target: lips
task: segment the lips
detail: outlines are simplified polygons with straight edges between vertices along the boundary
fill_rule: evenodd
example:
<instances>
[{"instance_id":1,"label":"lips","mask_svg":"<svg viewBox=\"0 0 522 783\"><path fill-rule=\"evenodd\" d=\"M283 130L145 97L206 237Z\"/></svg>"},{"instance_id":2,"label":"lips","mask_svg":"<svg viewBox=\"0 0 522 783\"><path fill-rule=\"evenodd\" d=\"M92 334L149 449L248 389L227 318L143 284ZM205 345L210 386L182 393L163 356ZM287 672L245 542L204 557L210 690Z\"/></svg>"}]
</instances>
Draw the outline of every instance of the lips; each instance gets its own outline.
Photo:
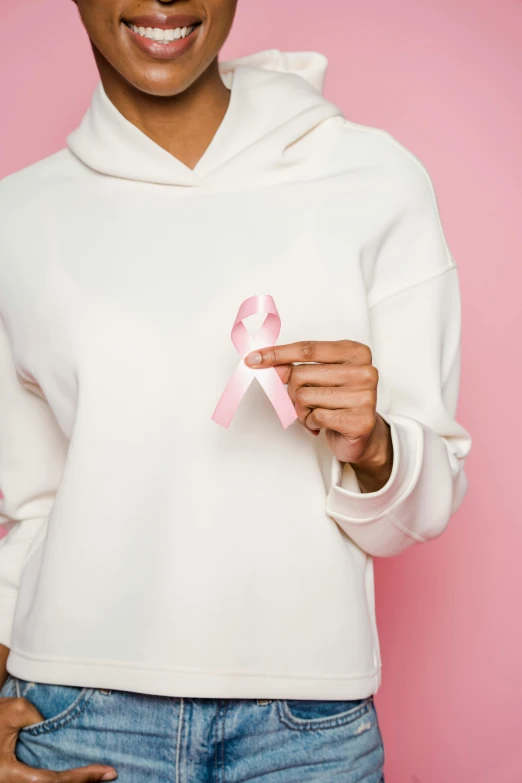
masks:
<instances>
[{"instance_id":1,"label":"lips","mask_svg":"<svg viewBox=\"0 0 522 783\"><path fill-rule=\"evenodd\" d=\"M165 21L166 16L137 16L128 21L122 19L121 23L126 35L130 37L130 41L148 56L158 60L171 60L181 56L191 49L198 37L202 24L200 19L186 26L185 22L196 18L183 15L179 15L168 17L168 25ZM190 32L184 37L169 39L157 40L154 36L151 38L137 31L138 27L143 30L157 26L160 19L162 23L160 30L175 31L180 31L179 25L183 25L180 30L189 28ZM154 24L139 24L133 20L154 20Z\"/></svg>"},{"instance_id":2,"label":"lips","mask_svg":"<svg viewBox=\"0 0 522 783\"><path fill-rule=\"evenodd\" d=\"M150 15L138 15L123 19L126 24L133 24L139 27L147 27L163 29L173 29L187 27L195 24L200 25L201 19L192 15L185 15L177 14L168 16L164 14L152 14Z\"/></svg>"}]
</instances>

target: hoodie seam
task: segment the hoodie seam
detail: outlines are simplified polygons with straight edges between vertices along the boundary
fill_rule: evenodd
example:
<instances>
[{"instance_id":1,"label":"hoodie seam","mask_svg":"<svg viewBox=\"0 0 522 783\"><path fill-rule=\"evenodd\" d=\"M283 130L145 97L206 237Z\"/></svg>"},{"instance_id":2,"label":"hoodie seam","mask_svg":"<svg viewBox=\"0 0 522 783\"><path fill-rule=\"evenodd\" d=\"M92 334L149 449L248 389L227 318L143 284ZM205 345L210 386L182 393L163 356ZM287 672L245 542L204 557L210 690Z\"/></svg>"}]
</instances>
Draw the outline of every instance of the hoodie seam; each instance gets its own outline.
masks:
<instances>
[{"instance_id":1,"label":"hoodie seam","mask_svg":"<svg viewBox=\"0 0 522 783\"><path fill-rule=\"evenodd\" d=\"M370 310L383 302L388 300L417 286L441 276L452 270L457 269L456 263L452 260L446 266L431 272L427 273L421 277L411 282L406 283L389 291L384 293L373 301L369 303L368 308Z\"/></svg>"},{"instance_id":2,"label":"hoodie seam","mask_svg":"<svg viewBox=\"0 0 522 783\"><path fill-rule=\"evenodd\" d=\"M58 663L90 666L100 668L104 667L134 671L164 672L166 674L178 674L184 676L192 676L197 677L203 675L248 678L292 680L316 680L333 681L341 679L347 680L368 678L374 676L379 667L375 667L367 672L348 674L318 674L304 673L294 674L290 672L260 672L244 670L222 670L190 669L186 667L147 666L130 662L124 662L96 659L87 659L38 655L27 653L19 648L12 646L11 650L16 656L37 662L46 663Z\"/></svg>"}]
</instances>

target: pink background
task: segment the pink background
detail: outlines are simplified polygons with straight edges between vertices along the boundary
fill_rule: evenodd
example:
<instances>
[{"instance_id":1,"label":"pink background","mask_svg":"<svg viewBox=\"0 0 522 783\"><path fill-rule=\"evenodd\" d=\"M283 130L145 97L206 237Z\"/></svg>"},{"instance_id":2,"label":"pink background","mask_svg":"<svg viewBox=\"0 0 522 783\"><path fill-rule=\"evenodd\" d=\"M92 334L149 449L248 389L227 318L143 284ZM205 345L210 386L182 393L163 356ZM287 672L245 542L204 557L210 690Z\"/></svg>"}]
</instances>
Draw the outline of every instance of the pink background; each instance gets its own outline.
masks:
<instances>
[{"instance_id":1,"label":"pink background","mask_svg":"<svg viewBox=\"0 0 522 783\"><path fill-rule=\"evenodd\" d=\"M522 783L522 626L520 598L521 506L516 488L520 481L518 390L515 385L515 335L522 335L518 284L521 280L522 116L520 80L522 71L522 6L518 0L335 0L319 4L310 0L240 0L237 20L223 56L235 57L261 48L316 49L325 53L330 62L325 95L339 103L350 120L387 129L422 159L434 179L447 239L460 268L463 314L460 420L474 437L467 468L471 489L444 537L392 559L376 561L378 612L383 651L384 681L376 699L385 741L387 783ZM97 77L88 42L69 0L26 0L4 4L0 34L0 71L4 74L0 136L0 176L62 148L67 133L81 120Z\"/></svg>"}]
</instances>

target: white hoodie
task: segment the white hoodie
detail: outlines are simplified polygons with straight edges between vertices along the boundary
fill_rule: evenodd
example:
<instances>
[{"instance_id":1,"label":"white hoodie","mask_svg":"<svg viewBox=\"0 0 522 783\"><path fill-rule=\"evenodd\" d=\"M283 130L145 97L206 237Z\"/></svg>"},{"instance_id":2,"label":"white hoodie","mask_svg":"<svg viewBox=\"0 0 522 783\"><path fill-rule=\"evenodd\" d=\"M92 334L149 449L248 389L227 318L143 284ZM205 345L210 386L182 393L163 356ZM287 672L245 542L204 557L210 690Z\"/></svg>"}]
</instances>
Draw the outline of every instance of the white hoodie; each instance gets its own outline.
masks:
<instances>
[{"instance_id":1,"label":"white hoodie","mask_svg":"<svg viewBox=\"0 0 522 783\"><path fill-rule=\"evenodd\" d=\"M472 440L455 418L460 372L460 305L457 269L444 237L432 184L424 166L387 132L353 123L321 95L327 62L319 53L270 50L221 64L222 79L233 90L226 117L193 171L125 119L98 84L84 118L62 149L0 181L0 512L10 531L0 542L0 642L11 647L7 671L28 680L177 696L351 699L376 693L382 677L374 607L373 556L392 556L441 534L467 491L464 463ZM252 383L227 430L210 418L239 358L229 336L240 302L257 294L271 294L283 321L278 342L351 339L370 345L379 376L377 410L391 427L395 461L388 483L377 492L361 493L352 467L332 457L323 432L316 439L297 422L284 429L259 383Z\"/></svg>"}]
</instances>

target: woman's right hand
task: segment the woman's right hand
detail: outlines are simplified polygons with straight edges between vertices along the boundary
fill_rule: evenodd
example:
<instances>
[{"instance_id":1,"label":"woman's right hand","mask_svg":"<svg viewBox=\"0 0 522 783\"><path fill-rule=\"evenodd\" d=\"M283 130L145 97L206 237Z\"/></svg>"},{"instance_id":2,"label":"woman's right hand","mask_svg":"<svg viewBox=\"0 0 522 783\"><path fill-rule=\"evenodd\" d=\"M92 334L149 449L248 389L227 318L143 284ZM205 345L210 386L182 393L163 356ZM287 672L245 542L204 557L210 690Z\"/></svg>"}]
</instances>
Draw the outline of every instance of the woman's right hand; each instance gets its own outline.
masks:
<instances>
[{"instance_id":1,"label":"woman's right hand","mask_svg":"<svg viewBox=\"0 0 522 783\"><path fill-rule=\"evenodd\" d=\"M59 772L33 768L22 763L16 758L15 751L19 730L24 727L45 720L38 709L25 697L0 697L0 783L96 783L100 781L116 780L117 776L116 770L112 767L96 764Z\"/></svg>"}]
</instances>

